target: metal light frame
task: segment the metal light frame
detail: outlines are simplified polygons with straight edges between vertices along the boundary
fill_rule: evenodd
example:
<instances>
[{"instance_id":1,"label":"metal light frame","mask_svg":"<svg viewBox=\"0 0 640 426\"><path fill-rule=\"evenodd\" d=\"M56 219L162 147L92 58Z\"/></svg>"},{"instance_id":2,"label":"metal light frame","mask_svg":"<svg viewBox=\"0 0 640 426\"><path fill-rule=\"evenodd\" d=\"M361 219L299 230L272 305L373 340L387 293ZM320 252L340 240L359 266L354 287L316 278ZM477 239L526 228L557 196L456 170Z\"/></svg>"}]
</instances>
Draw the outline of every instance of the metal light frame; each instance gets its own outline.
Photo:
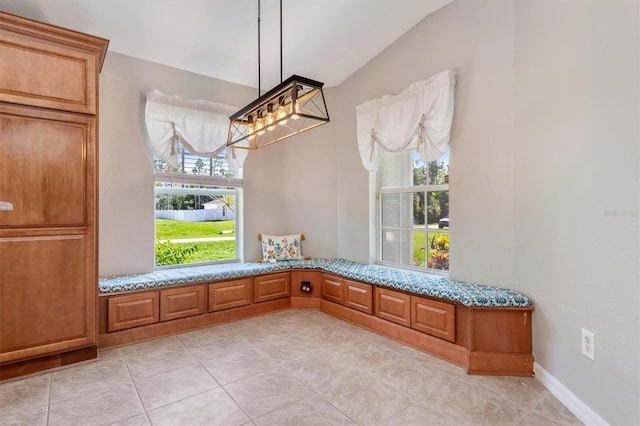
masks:
<instances>
[{"instance_id":1,"label":"metal light frame","mask_svg":"<svg viewBox=\"0 0 640 426\"><path fill-rule=\"evenodd\" d=\"M280 49L281 83L260 97L260 0L258 0L258 90L259 98L229 117L230 122L227 142L226 146L236 148L251 150L259 149L324 124L330 121L322 88L324 83L295 75L282 82L282 0L280 0Z\"/></svg>"}]
</instances>

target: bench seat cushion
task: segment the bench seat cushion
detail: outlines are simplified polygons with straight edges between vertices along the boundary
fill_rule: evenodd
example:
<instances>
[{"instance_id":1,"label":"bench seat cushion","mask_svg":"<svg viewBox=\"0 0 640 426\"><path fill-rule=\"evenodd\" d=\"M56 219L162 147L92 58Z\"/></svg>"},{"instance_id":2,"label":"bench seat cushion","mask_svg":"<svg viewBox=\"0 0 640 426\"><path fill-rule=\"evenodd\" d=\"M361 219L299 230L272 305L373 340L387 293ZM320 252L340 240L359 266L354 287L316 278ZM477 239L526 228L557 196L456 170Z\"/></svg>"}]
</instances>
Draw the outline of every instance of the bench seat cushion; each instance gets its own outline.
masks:
<instances>
[{"instance_id":1,"label":"bench seat cushion","mask_svg":"<svg viewBox=\"0 0 640 426\"><path fill-rule=\"evenodd\" d=\"M404 291L414 294L439 298L460 303L469 307L532 307L532 302L527 296L513 290L452 280L446 277L425 272L412 271L377 265L369 265L342 259L314 259L310 260L295 260L265 263L247 262L165 269L143 274L107 277L100 277L99 282L99 294L109 294L169 286L238 278L294 269L310 269L324 271L362 282Z\"/></svg>"}]
</instances>

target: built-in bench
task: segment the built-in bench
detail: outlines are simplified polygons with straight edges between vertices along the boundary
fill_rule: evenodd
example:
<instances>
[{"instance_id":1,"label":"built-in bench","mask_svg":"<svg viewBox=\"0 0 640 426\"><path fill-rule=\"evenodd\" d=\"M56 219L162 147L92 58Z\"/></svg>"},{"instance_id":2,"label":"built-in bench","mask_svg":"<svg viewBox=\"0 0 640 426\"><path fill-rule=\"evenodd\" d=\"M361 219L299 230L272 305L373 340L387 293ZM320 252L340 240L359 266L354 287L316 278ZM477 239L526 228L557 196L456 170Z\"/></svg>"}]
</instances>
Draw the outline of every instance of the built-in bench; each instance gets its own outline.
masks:
<instances>
[{"instance_id":1,"label":"built-in bench","mask_svg":"<svg viewBox=\"0 0 640 426\"><path fill-rule=\"evenodd\" d=\"M150 273L99 278L100 308L99 347L119 345L290 308L314 308L365 327L465 367L470 374L532 375L533 357L531 353L531 315L533 308L531 300L524 295L513 290L456 281L443 276L376 265L367 265L343 259L314 259L259 263L234 263L158 270Z\"/></svg>"}]
</instances>

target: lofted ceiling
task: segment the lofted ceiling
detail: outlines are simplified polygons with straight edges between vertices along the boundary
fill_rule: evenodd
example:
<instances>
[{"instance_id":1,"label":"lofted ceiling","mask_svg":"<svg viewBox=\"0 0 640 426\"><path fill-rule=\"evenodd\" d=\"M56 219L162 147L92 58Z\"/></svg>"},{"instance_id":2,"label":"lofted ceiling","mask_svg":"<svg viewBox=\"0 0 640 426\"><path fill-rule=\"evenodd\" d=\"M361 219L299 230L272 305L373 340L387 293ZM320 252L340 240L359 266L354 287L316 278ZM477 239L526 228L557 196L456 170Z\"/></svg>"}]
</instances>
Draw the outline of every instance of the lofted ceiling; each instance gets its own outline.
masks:
<instances>
[{"instance_id":1,"label":"lofted ceiling","mask_svg":"<svg viewBox=\"0 0 640 426\"><path fill-rule=\"evenodd\" d=\"M247 86L258 87L258 0L0 0L0 10L109 39L112 51ZM429 14L453 0L283 0L283 71L283 79L296 74L324 82L329 87L339 84ZM279 0L261 0L261 88L268 89L280 82Z\"/></svg>"}]
</instances>

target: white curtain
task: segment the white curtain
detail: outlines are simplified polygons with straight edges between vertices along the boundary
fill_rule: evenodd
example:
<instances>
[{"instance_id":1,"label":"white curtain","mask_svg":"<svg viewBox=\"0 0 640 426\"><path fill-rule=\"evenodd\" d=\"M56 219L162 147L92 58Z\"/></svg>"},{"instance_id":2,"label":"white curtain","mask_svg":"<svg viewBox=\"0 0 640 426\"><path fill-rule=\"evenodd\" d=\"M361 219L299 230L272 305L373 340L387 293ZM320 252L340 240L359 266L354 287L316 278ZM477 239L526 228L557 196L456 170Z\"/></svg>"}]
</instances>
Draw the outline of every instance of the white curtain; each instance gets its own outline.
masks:
<instances>
[{"instance_id":1,"label":"white curtain","mask_svg":"<svg viewBox=\"0 0 640 426\"><path fill-rule=\"evenodd\" d=\"M453 118L455 75L454 70L447 70L437 74L426 80L415 82L402 92L396 95L390 95L369 101L357 106L357 142L363 165L368 171L376 171L378 167L377 145L388 151L399 152L416 144L423 163L437 160L446 152Z\"/></svg>"},{"instance_id":2,"label":"white curtain","mask_svg":"<svg viewBox=\"0 0 640 426\"><path fill-rule=\"evenodd\" d=\"M178 167L178 143L182 144L191 153L202 156L211 157L215 156L225 148L229 129L229 116L236 112L239 108L203 100L183 100L176 96L166 95L156 89L147 94L147 100L145 110L145 119L148 136L152 147L158 157L164 160L173 167ZM246 150L229 148L226 153L227 161L231 170L237 172L242 166L247 154Z\"/></svg>"}]
</instances>

